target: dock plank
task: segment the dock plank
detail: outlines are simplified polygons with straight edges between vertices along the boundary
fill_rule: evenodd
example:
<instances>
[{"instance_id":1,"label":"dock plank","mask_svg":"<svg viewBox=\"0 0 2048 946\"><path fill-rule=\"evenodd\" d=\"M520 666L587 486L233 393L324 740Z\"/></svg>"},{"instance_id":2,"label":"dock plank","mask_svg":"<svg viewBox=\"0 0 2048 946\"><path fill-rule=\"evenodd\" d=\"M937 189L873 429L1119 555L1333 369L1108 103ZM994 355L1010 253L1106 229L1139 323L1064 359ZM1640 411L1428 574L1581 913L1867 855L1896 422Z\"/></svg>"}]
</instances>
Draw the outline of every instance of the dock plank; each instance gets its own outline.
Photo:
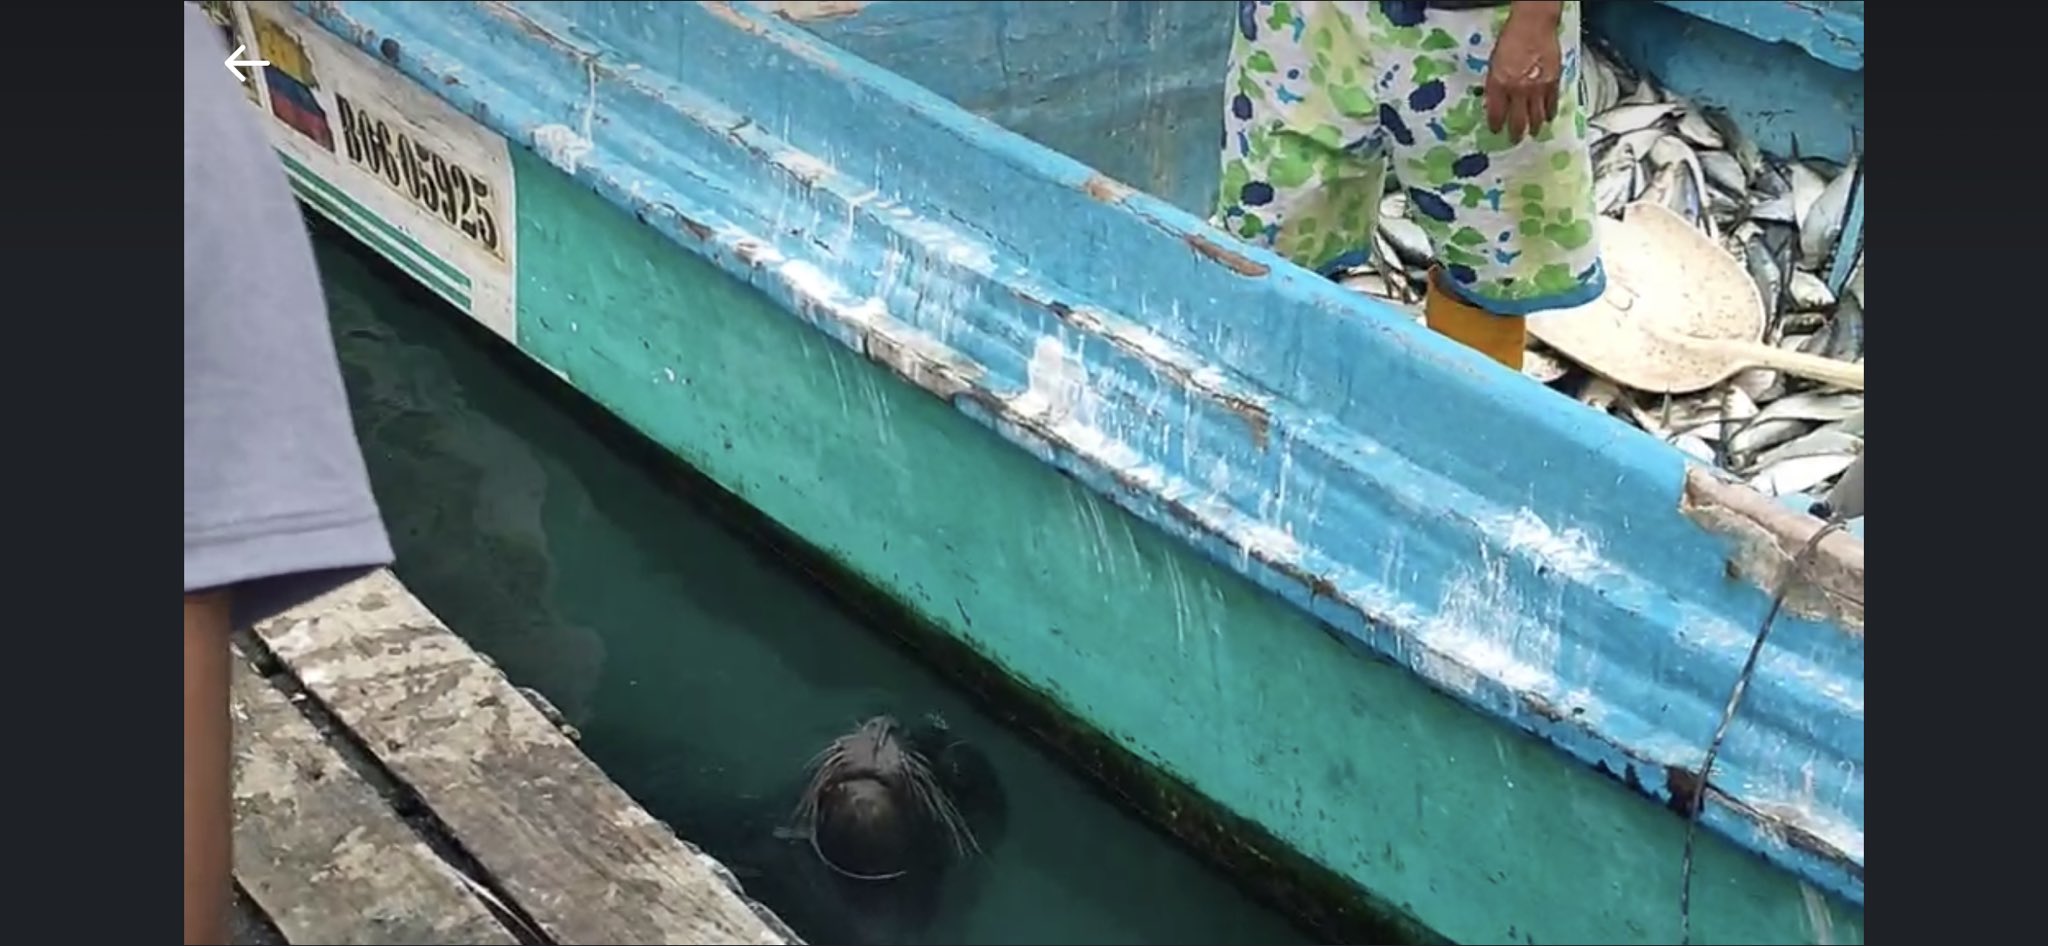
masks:
<instances>
[{"instance_id":1,"label":"dock plank","mask_svg":"<svg viewBox=\"0 0 2048 946\"><path fill-rule=\"evenodd\" d=\"M307 717L238 656L233 665L232 708L235 726L234 869L238 882L290 943L407 946L513 944L517 942L439 856L393 812L388 801L331 746Z\"/></svg>"},{"instance_id":2,"label":"dock plank","mask_svg":"<svg viewBox=\"0 0 2048 946\"><path fill-rule=\"evenodd\" d=\"M663 944L706 943L785 944L794 938L769 924L710 864L616 785L498 672L419 602L389 572L380 571L257 627L257 635L318 700L371 750L397 779L410 787L507 896L555 942Z\"/></svg>"}]
</instances>

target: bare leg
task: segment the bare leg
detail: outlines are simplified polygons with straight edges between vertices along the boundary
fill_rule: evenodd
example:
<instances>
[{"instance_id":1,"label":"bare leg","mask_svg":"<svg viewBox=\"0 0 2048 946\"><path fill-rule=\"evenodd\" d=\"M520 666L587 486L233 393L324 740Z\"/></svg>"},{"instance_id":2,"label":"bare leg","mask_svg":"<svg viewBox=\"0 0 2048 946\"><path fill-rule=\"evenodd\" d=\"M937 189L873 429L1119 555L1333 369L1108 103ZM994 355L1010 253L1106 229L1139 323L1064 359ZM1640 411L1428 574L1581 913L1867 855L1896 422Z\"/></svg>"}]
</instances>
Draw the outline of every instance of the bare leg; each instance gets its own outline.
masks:
<instances>
[{"instance_id":1,"label":"bare leg","mask_svg":"<svg viewBox=\"0 0 2048 946\"><path fill-rule=\"evenodd\" d=\"M226 944L225 917L231 890L231 842L229 676L229 604L227 591L214 591L186 595L184 612L184 943L188 946Z\"/></svg>"}]
</instances>

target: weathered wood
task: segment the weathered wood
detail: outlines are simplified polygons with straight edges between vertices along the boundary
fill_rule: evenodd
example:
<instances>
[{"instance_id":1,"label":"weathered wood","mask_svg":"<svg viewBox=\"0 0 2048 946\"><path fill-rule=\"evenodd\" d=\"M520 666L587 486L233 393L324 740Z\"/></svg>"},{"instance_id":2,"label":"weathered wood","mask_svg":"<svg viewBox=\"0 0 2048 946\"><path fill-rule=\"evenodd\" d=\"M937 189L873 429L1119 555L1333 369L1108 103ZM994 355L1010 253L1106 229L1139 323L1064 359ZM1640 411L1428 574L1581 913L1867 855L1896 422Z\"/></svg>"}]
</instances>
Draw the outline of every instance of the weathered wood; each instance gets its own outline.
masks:
<instances>
[{"instance_id":1,"label":"weathered wood","mask_svg":"<svg viewBox=\"0 0 2048 946\"><path fill-rule=\"evenodd\" d=\"M505 679L405 590L389 572L379 572L258 627L257 634L314 695L416 794L511 899L555 942L584 944L787 943L698 855L612 782Z\"/></svg>"},{"instance_id":2,"label":"weathered wood","mask_svg":"<svg viewBox=\"0 0 2048 946\"><path fill-rule=\"evenodd\" d=\"M518 942L420 837L399 819L388 803L284 696L237 658L234 665L232 710L235 724L234 869L238 881L289 942L308 944L391 944L397 946L512 944Z\"/></svg>"},{"instance_id":3,"label":"weathered wood","mask_svg":"<svg viewBox=\"0 0 2048 946\"><path fill-rule=\"evenodd\" d=\"M1701 468L1688 468L1680 510L1711 531L1727 536L1733 543L1729 563L1732 570L1768 594L1775 594L1795 556L1823 525L1818 519L1794 511L1756 491ZM1857 635L1864 632L1864 541L1841 531L1822 539L1806 569L1787 587L1783 608L1787 614L1835 624Z\"/></svg>"}]
</instances>

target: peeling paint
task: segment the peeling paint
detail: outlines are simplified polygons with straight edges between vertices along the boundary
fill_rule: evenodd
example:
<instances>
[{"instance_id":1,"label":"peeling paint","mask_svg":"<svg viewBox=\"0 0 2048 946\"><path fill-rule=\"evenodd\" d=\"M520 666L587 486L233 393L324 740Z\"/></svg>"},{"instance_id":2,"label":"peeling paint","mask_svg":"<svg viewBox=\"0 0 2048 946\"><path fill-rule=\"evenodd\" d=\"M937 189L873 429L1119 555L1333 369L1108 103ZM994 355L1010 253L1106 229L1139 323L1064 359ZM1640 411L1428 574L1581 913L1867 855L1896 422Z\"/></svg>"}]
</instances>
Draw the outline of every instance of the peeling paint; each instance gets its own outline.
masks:
<instances>
[{"instance_id":1,"label":"peeling paint","mask_svg":"<svg viewBox=\"0 0 2048 946\"><path fill-rule=\"evenodd\" d=\"M1233 250L1226 249L1202 235L1190 234L1183 239L1199 255L1217 263L1241 276L1256 277L1264 276L1271 272L1270 267Z\"/></svg>"},{"instance_id":2,"label":"peeling paint","mask_svg":"<svg viewBox=\"0 0 2048 946\"><path fill-rule=\"evenodd\" d=\"M1788 510L1751 489L1725 481L1713 473L1695 468L1688 471L1679 505L1685 515L1733 543L1729 561L1733 575L1770 594L1777 590L1799 549L1824 525L1816 518ZM1791 584L1784 606L1787 613L1835 624L1860 635L1864 628L1862 539L1839 532L1823 539L1807 573Z\"/></svg>"},{"instance_id":3,"label":"peeling paint","mask_svg":"<svg viewBox=\"0 0 2048 946\"><path fill-rule=\"evenodd\" d=\"M1131 187L1101 174L1091 174L1083 185L1084 192L1094 199L1108 203L1119 203L1135 193Z\"/></svg>"},{"instance_id":4,"label":"peeling paint","mask_svg":"<svg viewBox=\"0 0 2048 946\"><path fill-rule=\"evenodd\" d=\"M568 174L575 175L580 168L582 159L591 151L594 145L591 140L578 134L565 125L551 124L533 129L532 144L535 151L551 164Z\"/></svg>"}]
</instances>

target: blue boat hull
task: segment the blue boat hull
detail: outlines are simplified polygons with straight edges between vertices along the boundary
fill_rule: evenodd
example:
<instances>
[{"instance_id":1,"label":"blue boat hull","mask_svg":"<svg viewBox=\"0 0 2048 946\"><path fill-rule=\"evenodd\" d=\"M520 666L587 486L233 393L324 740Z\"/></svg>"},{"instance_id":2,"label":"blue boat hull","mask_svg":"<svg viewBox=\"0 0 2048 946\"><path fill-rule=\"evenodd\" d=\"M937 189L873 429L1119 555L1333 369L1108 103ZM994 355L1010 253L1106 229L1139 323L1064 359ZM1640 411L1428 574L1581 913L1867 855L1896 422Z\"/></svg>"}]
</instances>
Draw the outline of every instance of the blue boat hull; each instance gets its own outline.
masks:
<instances>
[{"instance_id":1,"label":"blue boat hull","mask_svg":"<svg viewBox=\"0 0 2048 946\"><path fill-rule=\"evenodd\" d=\"M1688 466L1676 452L1415 326L1409 319L1210 229L1185 208L1122 183L807 30L883 41L908 29L910 4L345 3L297 5L362 59L366 82L400 83L449 110L418 133L454 135L458 120L496 142L443 148L485 177L502 164L517 195L517 241L491 250L516 273L517 301L483 322L1056 704L1285 846L1456 939L1666 941L1676 908L1637 903L1676 869L1678 818L1653 808L1704 795L1706 828L1763 858L1747 869L1716 855L1713 875L1741 895L1712 907L1734 939L1858 939L1862 890L1862 544L1834 535L1789 601L1704 793L1696 770L1780 574L1818 523ZM1206 95L1194 60L1150 63L1127 41L1069 63L1068 127L1133 126L1123 145L1091 157L1190 205L1205 188L1177 121L1128 118ZM1001 52L997 73L1054 77L1017 51L1085 13L1137 37L1202 37L1209 3L938 4L963 61ZM852 422L852 401L813 400L777 373L822 386L851 358L888 377L871 430ZM1051 470L1082 485L1091 539L1051 538ZM1058 94L982 106L1059 131ZM1034 556L1079 557L1092 568L1058 568L1068 600L1048 601ZM1504 848L1565 856L1565 870L1489 868ZM1501 768L1432 748L1464 726ZM1462 828L1425 816L1425 794L1469 802ZM802 334L771 342L751 306L793 317ZM1087 93L1086 75L1124 75L1131 102ZM1200 562L1263 596L1179 579ZM985 427L1010 445L987 459L953 425ZM1288 628L1282 610L1348 648L1335 654ZM1517 730L1549 744L1547 764L1502 740ZM1459 723L1449 721L1411 686L1456 700ZM971 513L976 489L1001 489L986 522ZM806 490L784 488L794 463L821 476ZM1148 624L1172 631L1156 646L1125 640ZM1623 894L1629 901L1586 915L1586 898ZM1148 566L1119 572L1121 540ZM962 78L952 97L999 91ZM845 349L819 362L805 338ZM717 270L741 290L703 288ZM853 516L863 494L894 497ZM1215 739L1234 732L1249 761Z\"/></svg>"}]
</instances>

